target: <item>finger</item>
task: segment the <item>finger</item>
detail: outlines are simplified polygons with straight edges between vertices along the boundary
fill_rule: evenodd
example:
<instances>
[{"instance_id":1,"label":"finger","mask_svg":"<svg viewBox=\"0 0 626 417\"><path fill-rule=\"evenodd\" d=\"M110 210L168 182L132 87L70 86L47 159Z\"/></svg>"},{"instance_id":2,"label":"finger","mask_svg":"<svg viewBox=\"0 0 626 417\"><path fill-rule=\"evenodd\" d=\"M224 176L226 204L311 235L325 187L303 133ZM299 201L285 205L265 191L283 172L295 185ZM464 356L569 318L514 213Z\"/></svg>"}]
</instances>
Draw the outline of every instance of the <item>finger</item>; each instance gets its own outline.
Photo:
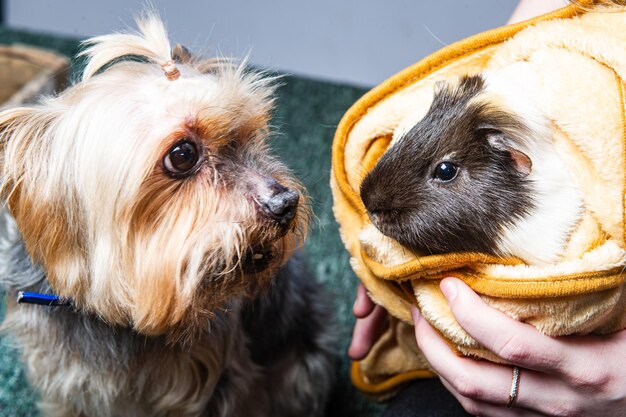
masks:
<instances>
[{"instance_id":1,"label":"finger","mask_svg":"<svg viewBox=\"0 0 626 417\"><path fill-rule=\"evenodd\" d=\"M366 357L374 344L382 335L386 330L388 326L388 316L386 310L379 306L375 306L372 313L368 316L361 319L357 319L354 327L352 339L348 352L348 356L353 360L360 360Z\"/></svg>"},{"instance_id":2,"label":"finger","mask_svg":"<svg viewBox=\"0 0 626 417\"><path fill-rule=\"evenodd\" d=\"M363 318L371 314L375 306L376 306L367 293L366 289L362 283L360 283L357 288L357 293L355 302L353 308L353 313L355 317L359 318Z\"/></svg>"},{"instance_id":3,"label":"finger","mask_svg":"<svg viewBox=\"0 0 626 417\"><path fill-rule=\"evenodd\" d=\"M441 378L448 382L459 395L472 400L504 407L508 401L513 375L511 366L458 356L430 324L415 310L414 314L415 330L418 346L431 366ZM572 392L562 382L544 374L526 369L521 369L518 394L516 401L517 407L544 412L551 407L558 407L573 398Z\"/></svg>"},{"instance_id":4,"label":"finger","mask_svg":"<svg viewBox=\"0 0 626 417\"><path fill-rule=\"evenodd\" d=\"M541 392L551 393L551 399L540 401L535 401L535 406L529 407L520 394L511 408L507 409L505 403L494 403L471 398L465 397L458 392L452 384L444 379L440 378L443 384L461 404L465 410L475 415L496 416L507 416L511 415L518 416L565 416L584 415L580 413L585 409L585 404L575 400L579 397L568 392L566 396L560 395L563 390L555 389L555 385L551 385L546 381L540 388Z\"/></svg>"},{"instance_id":5,"label":"finger","mask_svg":"<svg viewBox=\"0 0 626 417\"><path fill-rule=\"evenodd\" d=\"M449 382L442 378L440 378L442 383L451 393L468 413L472 415L490 417L522 417L531 416L535 417L540 416L544 416L545 414L520 408L515 405L509 409L504 405L499 405L469 398L462 396Z\"/></svg>"},{"instance_id":6,"label":"finger","mask_svg":"<svg viewBox=\"0 0 626 417\"><path fill-rule=\"evenodd\" d=\"M463 282L455 278L447 278L441 281L441 288L458 323L480 344L506 361L522 367L551 373L556 372L562 373L567 367L571 350L566 350L557 339L544 335L532 326L515 320L503 313L487 305Z\"/></svg>"}]
</instances>

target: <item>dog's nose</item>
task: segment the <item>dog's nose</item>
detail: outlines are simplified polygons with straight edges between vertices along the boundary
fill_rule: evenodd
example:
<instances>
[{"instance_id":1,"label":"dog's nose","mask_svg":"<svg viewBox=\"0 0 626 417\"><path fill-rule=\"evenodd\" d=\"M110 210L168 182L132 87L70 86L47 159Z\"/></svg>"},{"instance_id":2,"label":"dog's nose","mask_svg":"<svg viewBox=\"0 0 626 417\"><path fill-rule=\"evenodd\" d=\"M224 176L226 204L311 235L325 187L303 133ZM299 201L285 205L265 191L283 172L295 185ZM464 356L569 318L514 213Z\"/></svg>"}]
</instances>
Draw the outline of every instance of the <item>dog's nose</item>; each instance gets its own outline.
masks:
<instances>
[{"instance_id":1,"label":"dog's nose","mask_svg":"<svg viewBox=\"0 0 626 417\"><path fill-rule=\"evenodd\" d=\"M277 183L274 183L271 188L271 193L265 201L263 201L263 208L266 214L282 226L286 226L292 221L296 214L299 200L299 194L293 190L285 187Z\"/></svg>"}]
</instances>

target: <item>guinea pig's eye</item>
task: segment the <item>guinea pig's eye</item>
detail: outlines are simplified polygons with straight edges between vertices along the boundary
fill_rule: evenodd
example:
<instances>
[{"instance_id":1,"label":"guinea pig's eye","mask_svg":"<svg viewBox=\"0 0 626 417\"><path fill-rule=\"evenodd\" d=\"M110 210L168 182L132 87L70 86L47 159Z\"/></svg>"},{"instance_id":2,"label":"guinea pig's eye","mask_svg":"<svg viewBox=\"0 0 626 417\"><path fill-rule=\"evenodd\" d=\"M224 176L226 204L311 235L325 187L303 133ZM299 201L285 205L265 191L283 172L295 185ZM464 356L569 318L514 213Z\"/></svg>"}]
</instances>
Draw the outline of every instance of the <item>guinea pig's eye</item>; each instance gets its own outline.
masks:
<instances>
[{"instance_id":1,"label":"guinea pig's eye","mask_svg":"<svg viewBox=\"0 0 626 417\"><path fill-rule=\"evenodd\" d=\"M459 170L458 166L450 162L440 162L435 169L434 176L437 180L444 182L449 182L456 178Z\"/></svg>"},{"instance_id":2,"label":"guinea pig's eye","mask_svg":"<svg viewBox=\"0 0 626 417\"><path fill-rule=\"evenodd\" d=\"M183 138L169 149L163 160L163 166L168 173L176 177L188 176L193 173L200 164L201 160L201 156L194 142L187 138Z\"/></svg>"}]
</instances>

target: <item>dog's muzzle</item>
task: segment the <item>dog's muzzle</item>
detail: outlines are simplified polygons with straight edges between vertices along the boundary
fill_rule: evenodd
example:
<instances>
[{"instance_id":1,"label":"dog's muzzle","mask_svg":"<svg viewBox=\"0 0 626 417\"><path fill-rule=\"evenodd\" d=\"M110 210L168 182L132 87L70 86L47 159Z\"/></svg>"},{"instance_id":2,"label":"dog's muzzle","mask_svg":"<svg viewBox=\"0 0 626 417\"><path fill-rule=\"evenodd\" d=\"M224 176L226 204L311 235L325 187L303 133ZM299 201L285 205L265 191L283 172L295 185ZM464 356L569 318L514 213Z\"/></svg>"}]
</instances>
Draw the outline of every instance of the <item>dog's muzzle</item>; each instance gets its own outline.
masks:
<instances>
[{"instance_id":1,"label":"dog's muzzle","mask_svg":"<svg viewBox=\"0 0 626 417\"><path fill-rule=\"evenodd\" d=\"M253 274L261 272L268 268L269 266L276 257L276 252L272 244L262 245L251 246L248 248L242 261L242 271L246 274Z\"/></svg>"}]
</instances>

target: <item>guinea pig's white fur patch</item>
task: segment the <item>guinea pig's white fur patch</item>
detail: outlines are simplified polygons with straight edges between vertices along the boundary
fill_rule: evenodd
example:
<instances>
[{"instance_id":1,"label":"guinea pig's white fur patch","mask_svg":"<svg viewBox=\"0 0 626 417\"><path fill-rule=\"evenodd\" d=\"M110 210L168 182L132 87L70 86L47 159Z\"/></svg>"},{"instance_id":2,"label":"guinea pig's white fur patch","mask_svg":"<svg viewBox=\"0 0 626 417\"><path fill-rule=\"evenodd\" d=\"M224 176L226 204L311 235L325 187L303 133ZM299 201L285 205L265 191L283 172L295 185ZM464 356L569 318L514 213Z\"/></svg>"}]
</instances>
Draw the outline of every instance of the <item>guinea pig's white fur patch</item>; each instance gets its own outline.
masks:
<instances>
[{"instance_id":1,"label":"guinea pig's white fur patch","mask_svg":"<svg viewBox=\"0 0 626 417\"><path fill-rule=\"evenodd\" d=\"M533 72L526 70L523 62L495 72L488 72L483 75L486 82L485 92L476 99L491 101L521 118L532 133L521 145L532 161L532 170L527 179L532 183L534 207L529 214L507 226L503 226L498 245L499 252L516 256L528 263L540 265L557 261L564 251L569 237L582 217L583 204L581 194L573 179L568 167L556 151L552 137L552 131L549 120L542 115L532 100L532 92L541 87Z\"/></svg>"}]
</instances>

